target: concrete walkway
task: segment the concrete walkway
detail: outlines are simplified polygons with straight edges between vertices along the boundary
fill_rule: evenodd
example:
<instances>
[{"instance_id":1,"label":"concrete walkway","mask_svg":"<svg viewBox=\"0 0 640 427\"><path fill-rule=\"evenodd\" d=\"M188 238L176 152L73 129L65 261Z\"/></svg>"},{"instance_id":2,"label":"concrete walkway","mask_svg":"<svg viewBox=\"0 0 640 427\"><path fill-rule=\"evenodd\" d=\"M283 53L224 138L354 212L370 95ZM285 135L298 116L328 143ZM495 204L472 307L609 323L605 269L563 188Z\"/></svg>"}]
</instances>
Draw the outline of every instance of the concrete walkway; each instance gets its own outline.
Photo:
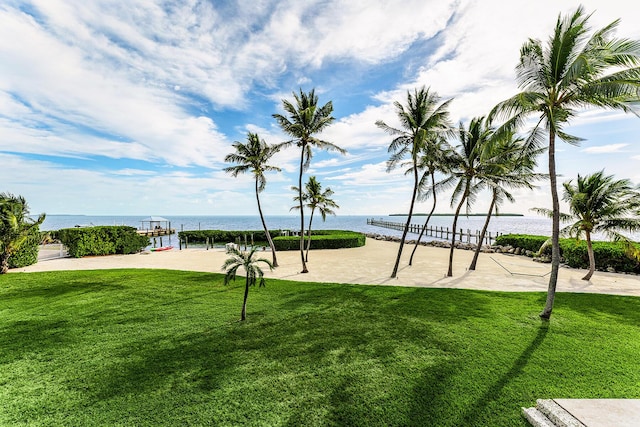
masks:
<instances>
[{"instance_id":1,"label":"concrete walkway","mask_svg":"<svg viewBox=\"0 0 640 427\"><path fill-rule=\"evenodd\" d=\"M523 408L523 414L533 427L640 427L640 399L548 399L538 401L535 408Z\"/></svg>"}]
</instances>

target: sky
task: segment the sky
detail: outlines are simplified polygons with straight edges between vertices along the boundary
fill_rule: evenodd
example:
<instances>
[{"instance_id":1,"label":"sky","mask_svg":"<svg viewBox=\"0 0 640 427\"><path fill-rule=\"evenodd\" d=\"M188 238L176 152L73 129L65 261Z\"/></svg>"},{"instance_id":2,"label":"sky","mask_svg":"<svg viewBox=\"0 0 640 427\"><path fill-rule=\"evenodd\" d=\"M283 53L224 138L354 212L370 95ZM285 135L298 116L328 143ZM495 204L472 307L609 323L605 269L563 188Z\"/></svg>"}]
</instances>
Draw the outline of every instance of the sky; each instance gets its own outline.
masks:
<instances>
[{"instance_id":1,"label":"sky","mask_svg":"<svg viewBox=\"0 0 640 427\"><path fill-rule=\"evenodd\" d=\"M252 175L233 177L223 171L234 141L246 142L247 132L256 132L270 145L288 140L271 115L283 112L282 99L293 100L293 92L315 90L321 104L333 102L335 122L318 136L347 150L347 155L314 151L310 169L305 173L333 190L339 215L383 215L408 211L413 180L401 170L386 172L390 137L374 125L377 120L397 124L393 101L405 102L407 91L424 86L450 102L451 120L456 124L488 113L494 105L518 92L514 74L521 46L529 37L547 41L559 14L575 10L579 3L553 0L524 1L364 0L250 0L246 1L152 0L4 0L0 5L0 191L25 196L33 213L105 215L255 215L257 211ZM632 114L590 109L578 115L566 130L585 139L579 147L562 143L557 150L559 182L604 169L606 173L640 184L640 119ZM267 187L260 195L265 215L295 215L292 186L297 184L299 152L295 147L280 151L270 162L283 172L267 174ZM592 28L600 28L620 17L617 36L640 40L640 3L623 0L584 0ZM551 207L549 184L543 180L535 190L515 190L516 203L503 205L500 211L532 215L530 207ZM490 199L482 194L473 207L474 213L486 212ZM436 211L453 212L446 193ZM430 201L417 205L418 213L430 210ZM546 155L539 158L539 172L547 169Z\"/></svg>"}]
</instances>

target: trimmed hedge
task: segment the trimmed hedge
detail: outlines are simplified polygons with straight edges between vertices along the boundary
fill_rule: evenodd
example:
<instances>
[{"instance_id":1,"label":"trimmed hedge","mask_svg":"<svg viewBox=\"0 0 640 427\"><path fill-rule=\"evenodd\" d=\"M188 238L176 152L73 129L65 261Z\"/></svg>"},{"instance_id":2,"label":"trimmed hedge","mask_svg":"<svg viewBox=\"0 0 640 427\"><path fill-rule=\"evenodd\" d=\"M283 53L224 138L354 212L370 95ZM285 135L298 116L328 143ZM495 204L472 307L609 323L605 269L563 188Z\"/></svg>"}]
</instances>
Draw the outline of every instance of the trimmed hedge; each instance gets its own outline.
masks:
<instances>
[{"instance_id":1,"label":"trimmed hedge","mask_svg":"<svg viewBox=\"0 0 640 427\"><path fill-rule=\"evenodd\" d=\"M51 233L53 237L60 240L67 248L70 256L79 258L84 256L95 255L126 254L136 253L149 245L149 238L144 236L139 235L134 227L126 226L95 226L97 227L74 228L62 229Z\"/></svg>"},{"instance_id":2,"label":"trimmed hedge","mask_svg":"<svg viewBox=\"0 0 640 427\"><path fill-rule=\"evenodd\" d=\"M223 244L235 242L239 237L243 243L246 234L247 238L249 242L252 234L254 242L266 242L267 240L265 230L251 230L247 231L229 230L191 230L189 231L182 231L178 232L179 241L187 241L189 244L194 243L206 243L208 238L210 242L213 242ZM274 238L281 235L281 230L269 230L271 237Z\"/></svg>"},{"instance_id":3,"label":"trimmed hedge","mask_svg":"<svg viewBox=\"0 0 640 427\"><path fill-rule=\"evenodd\" d=\"M311 249L331 249L352 248L364 246L366 242L366 236L358 232L339 230L317 230L312 232L311 239ZM300 236L280 236L273 239L277 251L300 250ZM307 239L305 238L305 246Z\"/></svg>"},{"instance_id":4,"label":"trimmed hedge","mask_svg":"<svg viewBox=\"0 0 640 427\"><path fill-rule=\"evenodd\" d=\"M617 272L628 272L640 274L640 262L628 256L623 242L612 242L592 241L596 265L596 270L605 271L612 268ZM589 268L589 262L586 241L569 238L560 239L560 251L565 263L572 268L581 268L585 269ZM509 234L500 236L496 240L496 245L503 246L509 245L518 248L538 252L543 243L550 238L546 236ZM551 245L544 249L544 254L551 255ZM635 247L640 249L640 244L634 243Z\"/></svg>"},{"instance_id":5,"label":"trimmed hedge","mask_svg":"<svg viewBox=\"0 0 640 427\"><path fill-rule=\"evenodd\" d=\"M12 255L10 257L8 261L9 268L17 268L24 267L35 264L38 261L39 245L41 241L41 234L38 227L34 227L24 243L23 243L18 251Z\"/></svg>"}]
</instances>

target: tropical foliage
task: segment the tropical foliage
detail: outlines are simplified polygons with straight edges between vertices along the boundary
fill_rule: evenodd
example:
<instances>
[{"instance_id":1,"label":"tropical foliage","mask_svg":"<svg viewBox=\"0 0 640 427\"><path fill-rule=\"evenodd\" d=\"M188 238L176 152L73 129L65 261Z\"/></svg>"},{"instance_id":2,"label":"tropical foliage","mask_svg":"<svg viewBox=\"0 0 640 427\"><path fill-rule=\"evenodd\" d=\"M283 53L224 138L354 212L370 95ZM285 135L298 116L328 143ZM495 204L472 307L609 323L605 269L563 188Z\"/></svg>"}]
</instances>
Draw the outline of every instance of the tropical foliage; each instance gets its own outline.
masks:
<instances>
[{"instance_id":1,"label":"tropical foliage","mask_svg":"<svg viewBox=\"0 0 640 427\"><path fill-rule=\"evenodd\" d=\"M305 228L302 190L303 172L308 169L313 154L312 148L331 151L336 151L344 155L347 151L330 142L319 139L315 135L326 129L335 120L332 115L333 105L331 101L320 107L318 103L318 98L313 88L308 94L300 89L299 94L293 93L294 103L287 100L282 100L284 109L287 115L275 114L273 116L285 134L293 138L279 145L281 147L288 147L294 145L300 149L300 156L298 186L298 195L300 215L300 251L302 267L302 273L308 273L304 251L304 242Z\"/></svg>"},{"instance_id":2,"label":"tropical foliage","mask_svg":"<svg viewBox=\"0 0 640 427\"><path fill-rule=\"evenodd\" d=\"M256 259L254 256L257 249L254 245L249 251L241 251L236 248L231 248L226 252L231 256L223 263L222 270L226 272L224 283L226 286L231 280L235 280L238 270L242 267L245 271L245 288L241 316L241 321L246 320L246 309L248 296L250 287L258 283L261 287L265 285L264 273L258 263L265 263L272 271L274 267L272 263L266 259L262 258Z\"/></svg>"},{"instance_id":3,"label":"tropical foliage","mask_svg":"<svg viewBox=\"0 0 640 427\"><path fill-rule=\"evenodd\" d=\"M39 215L37 219L32 219L29 215L29 207L24 197L14 195L10 193L0 193L0 274L7 273L9 268L9 260L12 255L16 253L45 219L45 214Z\"/></svg>"},{"instance_id":4,"label":"tropical foliage","mask_svg":"<svg viewBox=\"0 0 640 427\"><path fill-rule=\"evenodd\" d=\"M255 190L256 198L260 219L264 228L266 237L272 253L272 264L276 267L278 266L275 247L267 226L262 210L259 195L266 187L266 178L264 173L270 171L281 171L281 168L267 164L273 155L279 151L279 147L269 145L255 133L248 132L247 137L247 143L234 142L235 153L228 154L225 158L226 162L236 163L236 165L225 168L225 172L229 173L235 177L250 171L254 176L255 180Z\"/></svg>"},{"instance_id":5,"label":"tropical foliage","mask_svg":"<svg viewBox=\"0 0 640 427\"><path fill-rule=\"evenodd\" d=\"M504 129L520 128L533 115L536 121L527 141L530 145L547 147L552 205L552 267L545 306L540 316L544 319L549 319L552 312L560 261L559 235L560 213L556 171L556 138L576 145L581 139L565 132L566 125L585 107L598 107L633 112L640 101L640 41L613 37L620 20L615 21L596 31L591 31L589 24L590 15L586 14L583 7L579 7L572 13L558 17L554 31L546 43L531 38L521 48L516 80L522 91L497 105L491 113L508 117Z\"/></svg>"}]
</instances>

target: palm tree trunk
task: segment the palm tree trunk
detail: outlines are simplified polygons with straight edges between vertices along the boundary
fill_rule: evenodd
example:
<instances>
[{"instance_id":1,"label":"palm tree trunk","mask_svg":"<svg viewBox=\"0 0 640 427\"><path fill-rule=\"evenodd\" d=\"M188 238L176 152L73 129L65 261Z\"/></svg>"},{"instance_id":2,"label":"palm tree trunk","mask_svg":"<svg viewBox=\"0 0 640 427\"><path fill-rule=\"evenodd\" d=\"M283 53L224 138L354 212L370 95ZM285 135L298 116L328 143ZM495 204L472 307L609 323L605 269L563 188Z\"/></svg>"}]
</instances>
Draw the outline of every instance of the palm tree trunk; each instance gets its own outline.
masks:
<instances>
[{"instance_id":1,"label":"palm tree trunk","mask_svg":"<svg viewBox=\"0 0 640 427\"><path fill-rule=\"evenodd\" d=\"M468 269L475 271L478 257L481 250L485 235L489 225L493 209L494 209L497 196L495 189L493 190L493 196L483 228L479 237L472 261Z\"/></svg>"},{"instance_id":2,"label":"palm tree trunk","mask_svg":"<svg viewBox=\"0 0 640 427\"><path fill-rule=\"evenodd\" d=\"M422 238L431 218L434 211L435 211L437 199L436 201L435 178L434 172L431 172L432 189L433 201L432 208L422 228L419 236L412 251L409 262L410 267L411 266L414 255L419 244L421 239Z\"/></svg>"},{"instance_id":3,"label":"palm tree trunk","mask_svg":"<svg viewBox=\"0 0 640 427\"><path fill-rule=\"evenodd\" d=\"M306 251L305 261L308 262L308 256L311 243L311 229L313 217L314 212L315 208L313 208L310 215L310 220L308 230L308 239Z\"/></svg>"},{"instance_id":4,"label":"palm tree trunk","mask_svg":"<svg viewBox=\"0 0 640 427\"><path fill-rule=\"evenodd\" d=\"M408 232L414 206L417 193L418 185L418 171L416 166L415 168L415 159L414 162L414 185L410 207L407 219L403 232L397 256L392 273L390 277L392 278L396 278L404 243Z\"/></svg>"},{"instance_id":5,"label":"palm tree trunk","mask_svg":"<svg viewBox=\"0 0 640 427\"><path fill-rule=\"evenodd\" d=\"M266 236L269 245L272 252L272 263L274 267L278 267L276 256L276 251L275 246L272 239L264 218L259 197L258 184L258 179L256 176L256 196L259 213L260 217Z\"/></svg>"},{"instance_id":6,"label":"palm tree trunk","mask_svg":"<svg viewBox=\"0 0 640 427\"><path fill-rule=\"evenodd\" d=\"M559 269L560 259L559 234L560 216L559 202L557 188L557 182L555 160L555 132L551 128L549 138L549 171L552 201L552 267L549 280L547 296L545 306L539 316L545 320L549 320L551 316L556 290Z\"/></svg>"},{"instance_id":7,"label":"palm tree trunk","mask_svg":"<svg viewBox=\"0 0 640 427\"><path fill-rule=\"evenodd\" d=\"M8 272L9 268L8 262L9 258L9 255L5 253L0 253L0 274L5 274Z\"/></svg>"},{"instance_id":8,"label":"palm tree trunk","mask_svg":"<svg viewBox=\"0 0 640 427\"><path fill-rule=\"evenodd\" d=\"M595 258L593 250L590 232L586 231L586 237L588 253L589 261L589 272L581 279L584 280L590 280L595 271Z\"/></svg>"},{"instance_id":9,"label":"palm tree trunk","mask_svg":"<svg viewBox=\"0 0 640 427\"><path fill-rule=\"evenodd\" d=\"M245 321L246 319L246 308L249 290L249 274L247 271L247 273L244 296L242 309L241 316L241 321Z\"/></svg>"},{"instance_id":10,"label":"palm tree trunk","mask_svg":"<svg viewBox=\"0 0 640 427\"><path fill-rule=\"evenodd\" d=\"M452 277L452 272L453 256L455 247L456 233L457 222L461 208L465 201L468 195L466 189L457 208L454 216L453 227L452 225L453 230L453 234L452 239L450 250L447 277Z\"/></svg>"},{"instance_id":11,"label":"palm tree trunk","mask_svg":"<svg viewBox=\"0 0 640 427\"><path fill-rule=\"evenodd\" d=\"M301 273L308 273L304 255L304 214L302 192L302 180L304 160L305 147L303 146L301 150L300 166L299 177L299 183L298 187L299 193L300 224L300 252L302 265L302 269Z\"/></svg>"}]
</instances>

